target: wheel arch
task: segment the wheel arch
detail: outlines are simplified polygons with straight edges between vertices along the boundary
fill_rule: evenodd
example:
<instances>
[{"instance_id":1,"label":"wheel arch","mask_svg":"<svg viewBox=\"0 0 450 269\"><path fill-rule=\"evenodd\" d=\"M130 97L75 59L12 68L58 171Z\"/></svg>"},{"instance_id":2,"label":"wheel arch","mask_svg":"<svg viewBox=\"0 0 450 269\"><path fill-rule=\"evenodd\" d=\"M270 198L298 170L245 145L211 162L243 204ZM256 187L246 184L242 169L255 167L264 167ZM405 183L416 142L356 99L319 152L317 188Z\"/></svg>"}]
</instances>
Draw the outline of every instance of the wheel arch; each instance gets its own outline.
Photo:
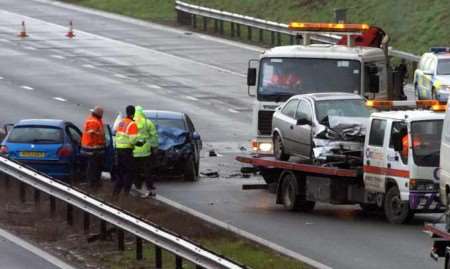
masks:
<instances>
[{"instance_id":1,"label":"wheel arch","mask_svg":"<svg viewBox=\"0 0 450 269\"><path fill-rule=\"evenodd\" d=\"M398 189L399 189L398 186L397 181L396 183L395 179L391 178L386 178L385 185L385 193L387 193L387 192L390 188L395 187Z\"/></svg>"}]
</instances>

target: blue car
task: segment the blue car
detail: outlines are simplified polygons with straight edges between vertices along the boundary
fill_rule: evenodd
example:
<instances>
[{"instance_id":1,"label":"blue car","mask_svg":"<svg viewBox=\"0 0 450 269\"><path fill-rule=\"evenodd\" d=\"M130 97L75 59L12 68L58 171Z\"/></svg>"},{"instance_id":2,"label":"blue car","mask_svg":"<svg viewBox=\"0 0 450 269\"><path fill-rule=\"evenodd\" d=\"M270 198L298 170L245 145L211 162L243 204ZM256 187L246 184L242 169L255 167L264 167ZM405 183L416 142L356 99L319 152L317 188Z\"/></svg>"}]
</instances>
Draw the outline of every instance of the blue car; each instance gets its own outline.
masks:
<instances>
[{"instance_id":1,"label":"blue car","mask_svg":"<svg viewBox=\"0 0 450 269\"><path fill-rule=\"evenodd\" d=\"M191 119L187 114L179 112L152 110L144 110L146 117L153 121L158 130L159 140L159 173L164 174L171 172L178 174L183 174L186 181L196 181L199 176L200 153L202 149L202 140L199 133L197 132Z\"/></svg>"},{"instance_id":2,"label":"blue car","mask_svg":"<svg viewBox=\"0 0 450 269\"><path fill-rule=\"evenodd\" d=\"M54 178L69 182L82 176L83 164L83 158L80 154L81 138L81 130L72 123L62 120L38 119L31 119L27 120L22 120L15 124L7 134L0 147L0 154L22 163L36 170L46 174ZM108 131L107 140L111 145L111 136Z\"/></svg>"}]
</instances>

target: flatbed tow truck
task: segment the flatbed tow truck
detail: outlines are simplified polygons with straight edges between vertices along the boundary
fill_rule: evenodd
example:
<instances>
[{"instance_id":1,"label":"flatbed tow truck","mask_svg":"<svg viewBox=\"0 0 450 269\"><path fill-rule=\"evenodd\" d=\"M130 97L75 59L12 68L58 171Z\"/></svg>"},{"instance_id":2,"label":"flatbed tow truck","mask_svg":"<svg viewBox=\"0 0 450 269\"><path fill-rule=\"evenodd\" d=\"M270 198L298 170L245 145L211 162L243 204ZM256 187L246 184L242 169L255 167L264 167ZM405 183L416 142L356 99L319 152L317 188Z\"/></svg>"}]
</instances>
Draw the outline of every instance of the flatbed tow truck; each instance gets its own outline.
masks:
<instances>
[{"instance_id":1,"label":"flatbed tow truck","mask_svg":"<svg viewBox=\"0 0 450 269\"><path fill-rule=\"evenodd\" d=\"M267 184L257 185L244 185L242 189L260 189L265 188L272 189L276 194L276 204L283 204L288 210L305 211L312 211L316 202L323 202L333 204L359 204L363 210L370 211L383 210L388 221L397 224L404 223L411 219L415 213L432 213L443 212L444 208L440 202L438 177L439 155L433 155L440 144L440 134L445 114L437 111L446 110L443 106L432 100L413 102L417 109L420 105L421 109L374 112L370 117L365 138L363 151L359 164L343 162L339 163L334 162L317 164L310 162L291 162L281 161L269 156L237 156L237 160L272 175L273 180L269 180L265 177ZM370 101L374 107L391 109L395 103L404 108L411 105L411 101ZM404 144L407 137L407 146ZM429 110L432 106L433 111Z\"/></svg>"}]
</instances>

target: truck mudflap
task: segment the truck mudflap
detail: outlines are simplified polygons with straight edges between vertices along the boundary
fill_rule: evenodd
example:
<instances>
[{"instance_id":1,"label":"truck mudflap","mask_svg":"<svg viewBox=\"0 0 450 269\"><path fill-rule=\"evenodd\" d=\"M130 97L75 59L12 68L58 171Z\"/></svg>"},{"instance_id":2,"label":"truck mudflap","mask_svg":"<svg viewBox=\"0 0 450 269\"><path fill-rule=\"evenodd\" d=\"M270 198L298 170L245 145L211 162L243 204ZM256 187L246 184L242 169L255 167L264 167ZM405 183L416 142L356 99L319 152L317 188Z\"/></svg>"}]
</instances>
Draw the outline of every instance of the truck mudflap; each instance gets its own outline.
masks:
<instances>
[{"instance_id":1,"label":"truck mudflap","mask_svg":"<svg viewBox=\"0 0 450 269\"><path fill-rule=\"evenodd\" d=\"M445 208L442 204L439 197L439 193L436 192L434 193L412 192L411 192L409 196L409 202L410 208L417 211L436 212L441 212L445 211Z\"/></svg>"}]
</instances>

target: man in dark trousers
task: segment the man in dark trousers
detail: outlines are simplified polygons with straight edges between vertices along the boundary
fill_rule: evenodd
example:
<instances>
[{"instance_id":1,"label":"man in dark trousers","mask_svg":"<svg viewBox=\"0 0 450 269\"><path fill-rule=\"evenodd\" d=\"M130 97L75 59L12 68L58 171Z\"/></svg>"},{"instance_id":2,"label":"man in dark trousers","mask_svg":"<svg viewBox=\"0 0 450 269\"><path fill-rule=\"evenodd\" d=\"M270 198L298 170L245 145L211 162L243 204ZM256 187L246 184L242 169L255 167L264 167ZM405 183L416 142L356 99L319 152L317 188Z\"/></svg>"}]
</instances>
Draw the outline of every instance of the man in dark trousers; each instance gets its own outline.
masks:
<instances>
[{"instance_id":1,"label":"man in dark trousers","mask_svg":"<svg viewBox=\"0 0 450 269\"><path fill-rule=\"evenodd\" d=\"M100 182L102 169L104 164L105 154L105 138L104 125L102 120L103 114L103 109L97 105L92 111L91 115L86 118L83 128L83 132L81 142L81 151L83 155L87 157L87 163L86 176L90 185L95 188L100 186Z\"/></svg>"},{"instance_id":2,"label":"man in dark trousers","mask_svg":"<svg viewBox=\"0 0 450 269\"><path fill-rule=\"evenodd\" d=\"M116 171L117 175L113 192L113 196L117 199L122 190L127 194L129 193L133 182L134 174L134 164L133 151L137 141L138 129L136 124L133 119L135 112L135 107L130 105L126 109L126 117L122 119L116 128L115 144L117 156L117 164Z\"/></svg>"}]
</instances>

